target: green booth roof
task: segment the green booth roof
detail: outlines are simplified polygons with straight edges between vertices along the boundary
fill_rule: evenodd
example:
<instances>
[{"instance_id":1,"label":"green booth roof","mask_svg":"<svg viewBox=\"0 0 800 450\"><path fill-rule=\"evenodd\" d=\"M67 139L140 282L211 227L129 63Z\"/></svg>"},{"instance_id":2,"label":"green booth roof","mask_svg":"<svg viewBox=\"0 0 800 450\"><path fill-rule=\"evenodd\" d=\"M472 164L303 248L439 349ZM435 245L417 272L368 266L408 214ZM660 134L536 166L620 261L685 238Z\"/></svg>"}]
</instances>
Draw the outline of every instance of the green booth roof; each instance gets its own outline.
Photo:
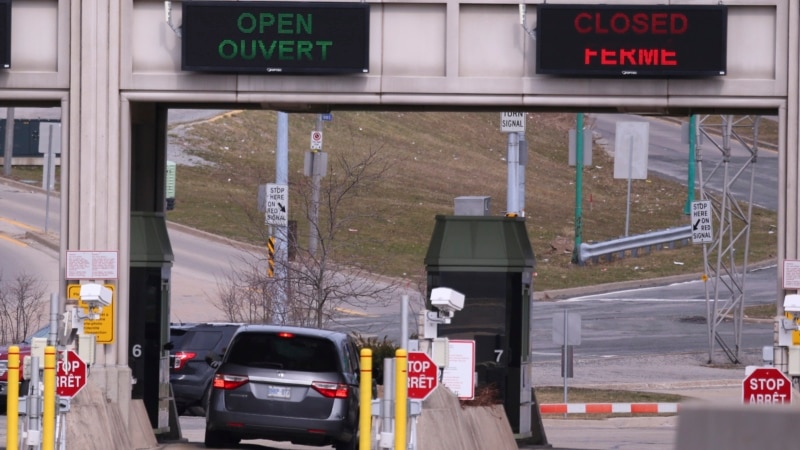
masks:
<instances>
[{"instance_id":1,"label":"green booth roof","mask_svg":"<svg viewBox=\"0 0 800 450\"><path fill-rule=\"evenodd\" d=\"M165 218L163 213L151 213L133 211L130 217L130 259L132 267L143 267L160 266L175 259L167 231Z\"/></svg>"},{"instance_id":2,"label":"green booth roof","mask_svg":"<svg viewBox=\"0 0 800 450\"><path fill-rule=\"evenodd\" d=\"M535 262L534 255L525 226L525 219L521 217L479 216L454 216L436 215L436 222L426 257L424 262L428 271L491 271L522 272L532 270Z\"/></svg>"}]
</instances>

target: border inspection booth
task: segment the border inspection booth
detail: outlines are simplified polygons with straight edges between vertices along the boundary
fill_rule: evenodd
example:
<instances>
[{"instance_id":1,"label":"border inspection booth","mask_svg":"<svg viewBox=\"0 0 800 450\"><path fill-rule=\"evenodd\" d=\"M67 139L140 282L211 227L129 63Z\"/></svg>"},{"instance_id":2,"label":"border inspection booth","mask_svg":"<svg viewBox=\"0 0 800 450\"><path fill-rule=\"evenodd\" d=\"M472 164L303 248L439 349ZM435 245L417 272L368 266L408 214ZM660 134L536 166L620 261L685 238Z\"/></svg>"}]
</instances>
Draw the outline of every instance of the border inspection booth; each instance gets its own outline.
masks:
<instances>
[{"instance_id":1,"label":"border inspection booth","mask_svg":"<svg viewBox=\"0 0 800 450\"><path fill-rule=\"evenodd\" d=\"M475 357L478 388L494 385L497 389L513 431L521 438L531 437L531 420L534 415L541 431L541 423L535 403L530 372L530 318L533 286L534 256L523 218L494 216L454 216L436 215L436 222L425 260L427 275L427 296L429 300L431 290L438 287L451 288L465 295L464 308L455 314L450 323L439 325L438 335L452 339L475 340Z\"/></svg>"}]
</instances>

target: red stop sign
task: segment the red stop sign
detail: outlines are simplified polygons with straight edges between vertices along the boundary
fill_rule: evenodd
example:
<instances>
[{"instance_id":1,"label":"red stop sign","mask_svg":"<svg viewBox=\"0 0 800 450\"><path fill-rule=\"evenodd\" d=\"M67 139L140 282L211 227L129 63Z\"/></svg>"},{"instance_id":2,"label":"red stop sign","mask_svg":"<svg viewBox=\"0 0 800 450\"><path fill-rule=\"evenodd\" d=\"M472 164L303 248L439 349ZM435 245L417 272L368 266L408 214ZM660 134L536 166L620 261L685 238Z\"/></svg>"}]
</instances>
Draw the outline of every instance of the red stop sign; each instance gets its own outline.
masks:
<instances>
[{"instance_id":1,"label":"red stop sign","mask_svg":"<svg viewBox=\"0 0 800 450\"><path fill-rule=\"evenodd\" d=\"M71 349L66 352L66 358L60 356L57 360L56 377L56 394L63 397L73 397L86 385L87 379L87 367L84 361Z\"/></svg>"},{"instance_id":2,"label":"red stop sign","mask_svg":"<svg viewBox=\"0 0 800 450\"><path fill-rule=\"evenodd\" d=\"M407 370L408 378L408 399L425 400L438 385L438 368L431 358L425 352L408 352L408 366Z\"/></svg>"},{"instance_id":3,"label":"red stop sign","mask_svg":"<svg viewBox=\"0 0 800 450\"><path fill-rule=\"evenodd\" d=\"M766 404L781 403L791 403L792 397L792 391L791 382L781 371L776 368L770 367L764 368L757 368L743 380L743 399L744 403Z\"/></svg>"}]
</instances>

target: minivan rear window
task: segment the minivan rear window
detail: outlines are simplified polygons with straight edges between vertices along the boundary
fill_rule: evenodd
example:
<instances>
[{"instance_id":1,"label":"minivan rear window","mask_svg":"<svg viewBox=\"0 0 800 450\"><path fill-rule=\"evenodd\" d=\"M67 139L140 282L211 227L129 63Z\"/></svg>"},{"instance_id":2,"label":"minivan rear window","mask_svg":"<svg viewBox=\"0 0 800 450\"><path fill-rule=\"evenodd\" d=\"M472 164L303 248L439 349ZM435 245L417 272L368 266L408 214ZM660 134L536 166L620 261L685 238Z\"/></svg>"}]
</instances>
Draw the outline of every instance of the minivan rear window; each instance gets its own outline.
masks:
<instances>
[{"instance_id":1,"label":"minivan rear window","mask_svg":"<svg viewBox=\"0 0 800 450\"><path fill-rule=\"evenodd\" d=\"M323 338L293 334L288 335L283 333L250 333L246 332L238 335L232 345L226 362L252 367L311 372L338 372L337 355L336 347L333 342Z\"/></svg>"}]
</instances>

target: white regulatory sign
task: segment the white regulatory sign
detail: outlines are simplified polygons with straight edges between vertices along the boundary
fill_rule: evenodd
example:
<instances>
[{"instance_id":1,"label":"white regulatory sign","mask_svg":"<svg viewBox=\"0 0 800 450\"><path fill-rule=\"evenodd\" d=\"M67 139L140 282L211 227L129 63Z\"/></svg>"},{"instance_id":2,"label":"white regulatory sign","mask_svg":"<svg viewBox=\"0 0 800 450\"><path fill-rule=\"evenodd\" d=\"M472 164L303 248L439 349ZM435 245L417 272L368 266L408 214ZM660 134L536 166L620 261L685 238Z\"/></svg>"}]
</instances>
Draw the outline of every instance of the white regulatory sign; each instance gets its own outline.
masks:
<instances>
[{"instance_id":1,"label":"white regulatory sign","mask_svg":"<svg viewBox=\"0 0 800 450\"><path fill-rule=\"evenodd\" d=\"M322 148L323 132L315 130L311 132L310 145L310 150L321 150Z\"/></svg>"},{"instance_id":2,"label":"white regulatory sign","mask_svg":"<svg viewBox=\"0 0 800 450\"><path fill-rule=\"evenodd\" d=\"M288 227L288 186L284 184L267 184L266 212L265 217L267 225L279 226Z\"/></svg>"},{"instance_id":3,"label":"white regulatory sign","mask_svg":"<svg viewBox=\"0 0 800 450\"><path fill-rule=\"evenodd\" d=\"M711 243L713 240L712 217L711 201L694 201L691 206L692 244L698 244Z\"/></svg>"},{"instance_id":4,"label":"white regulatory sign","mask_svg":"<svg viewBox=\"0 0 800 450\"><path fill-rule=\"evenodd\" d=\"M526 114L523 112L501 112L501 132L525 132L526 128L526 119L525 121Z\"/></svg>"}]
</instances>

